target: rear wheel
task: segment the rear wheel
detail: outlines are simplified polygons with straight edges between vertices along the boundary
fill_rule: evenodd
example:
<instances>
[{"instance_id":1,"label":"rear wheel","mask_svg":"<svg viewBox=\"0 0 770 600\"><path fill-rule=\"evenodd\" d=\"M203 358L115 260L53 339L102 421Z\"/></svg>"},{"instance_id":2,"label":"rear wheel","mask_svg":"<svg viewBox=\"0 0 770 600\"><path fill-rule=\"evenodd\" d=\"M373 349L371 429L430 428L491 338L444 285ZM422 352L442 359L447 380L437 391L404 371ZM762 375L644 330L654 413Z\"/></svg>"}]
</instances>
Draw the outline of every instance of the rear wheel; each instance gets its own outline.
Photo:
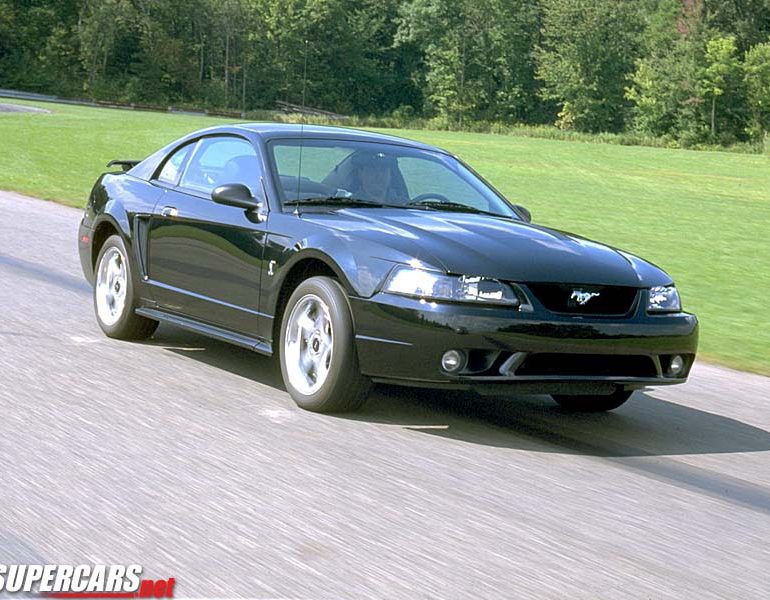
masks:
<instances>
[{"instance_id":1,"label":"rear wheel","mask_svg":"<svg viewBox=\"0 0 770 600\"><path fill-rule=\"evenodd\" d=\"M159 323L135 314L136 302L133 279L133 271L124 242L119 235L111 235L101 247L96 263L93 293L94 306L97 320L101 328L108 337L127 340L139 340L149 338L157 327Z\"/></svg>"},{"instance_id":2,"label":"rear wheel","mask_svg":"<svg viewBox=\"0 0 770 600\"><path fill-rule=\"evenodd\" d=\"M577 412L603 412L612 410L617 408L624 404L632 394L632 391L619 390L609 395L552 395L552 398L562 407L569 410Z\"/></svg>"},{"instance_id":3,"label":"rear wheel","mask_svg":"<svg viewBox=\"0 0 770 600\"><path fill-rule=\"evenodd\" d=\"M353 324L344 291L337 281L328 277L312 277L301 283L292 294L285 309L280 336L280 363L283 379L288 391L298 406L304 409L316 412L337 413L355 410L363 404L370 389L370 381L360 373L354 342Z\"/></svg>"}]
</instances>

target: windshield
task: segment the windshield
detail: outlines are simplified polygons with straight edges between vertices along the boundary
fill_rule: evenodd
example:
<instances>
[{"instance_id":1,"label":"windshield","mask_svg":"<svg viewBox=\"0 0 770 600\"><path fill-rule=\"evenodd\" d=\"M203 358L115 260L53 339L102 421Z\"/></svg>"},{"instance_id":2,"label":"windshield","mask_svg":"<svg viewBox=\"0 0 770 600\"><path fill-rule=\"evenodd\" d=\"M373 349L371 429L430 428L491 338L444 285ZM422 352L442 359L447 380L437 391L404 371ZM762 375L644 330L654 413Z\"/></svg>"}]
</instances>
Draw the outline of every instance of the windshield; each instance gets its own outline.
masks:
<instances>
[{"instance_id":1,"label":"windshield","mask_svg":"<svg viewBox=\"0 0 770 600\"><path fill-rule=\"evenodd\" d=\"M489 213L510 218L520 218L509 204L458 160L446 154L392 144L329 139L275 139L269 143L272 167L282 203L286 205L324 203L350 206L360 202L362 206L378 206L432 210L446 210Z\"/></svg>"}]
</instances>

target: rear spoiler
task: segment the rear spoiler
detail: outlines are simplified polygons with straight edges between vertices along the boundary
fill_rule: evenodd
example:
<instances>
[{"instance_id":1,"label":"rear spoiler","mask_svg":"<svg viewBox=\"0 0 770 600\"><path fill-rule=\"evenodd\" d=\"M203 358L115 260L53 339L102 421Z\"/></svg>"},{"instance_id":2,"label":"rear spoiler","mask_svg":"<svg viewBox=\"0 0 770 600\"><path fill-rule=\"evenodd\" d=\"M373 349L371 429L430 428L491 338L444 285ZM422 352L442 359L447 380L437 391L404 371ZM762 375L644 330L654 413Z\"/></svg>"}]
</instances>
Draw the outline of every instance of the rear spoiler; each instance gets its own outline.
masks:
<instances>
[{"instance_id":1,"label":"rear spoiler","mask_svg":"<svg viewBox=\"0 0 770 600\"><path fill-rule=\"evenodd\" d=\"M105 166L109 167L116 166L120 166L124 172L129 170L141 162L140 160L128 160L116 159L111 161Z\"/></svg>"}]
</instances>

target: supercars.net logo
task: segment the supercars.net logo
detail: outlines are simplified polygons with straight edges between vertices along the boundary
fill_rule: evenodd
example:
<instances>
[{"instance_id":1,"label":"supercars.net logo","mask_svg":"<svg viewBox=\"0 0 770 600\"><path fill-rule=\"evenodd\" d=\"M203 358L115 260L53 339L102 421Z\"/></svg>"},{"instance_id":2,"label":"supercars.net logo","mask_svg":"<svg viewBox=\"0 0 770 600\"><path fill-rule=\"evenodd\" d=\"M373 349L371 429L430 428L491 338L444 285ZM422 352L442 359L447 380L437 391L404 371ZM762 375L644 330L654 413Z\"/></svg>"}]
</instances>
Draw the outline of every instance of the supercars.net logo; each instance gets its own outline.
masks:
<instances>
[{"instance_id":1,"label":"supercars.net logo","mask_svg":"<svg viewBox=\"0 0 770 600\"><path fill-rule=\"evenodd\" d=\"M175 578L155 580L141 579L142 567L138 565L0 565L0 593L31 593L48 598L173 598Z\"/></svg>"}]
</instances>

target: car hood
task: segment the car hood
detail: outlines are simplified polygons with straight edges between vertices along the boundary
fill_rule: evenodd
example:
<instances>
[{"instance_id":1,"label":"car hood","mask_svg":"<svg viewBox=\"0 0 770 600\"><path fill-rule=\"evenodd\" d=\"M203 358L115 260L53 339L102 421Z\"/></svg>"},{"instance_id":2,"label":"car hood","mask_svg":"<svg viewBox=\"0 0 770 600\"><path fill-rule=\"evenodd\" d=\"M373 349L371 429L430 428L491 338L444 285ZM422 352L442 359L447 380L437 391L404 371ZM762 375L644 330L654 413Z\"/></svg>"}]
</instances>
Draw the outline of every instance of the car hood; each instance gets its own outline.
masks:
<instances>
[{"instance_id":1,"label":"car hood","mask_svg":"<svg viewBox=\"0 0 770 600\"><path fill-rule=\"evenodd\" d=\"M393 250L401 256L415 257L427 265L445 269L448 273L475 275L524 282L557 282L604 285L645 286L670 284L671 280L662 270L635 256L608 246L571 234L524 222L478 214L396 209L347 208L324 212L304 212L301 217L324 227L344 232L352 242L355 253L369 253L372 257L389 259L387 250Z\"/></svg>"}]
</instances>

